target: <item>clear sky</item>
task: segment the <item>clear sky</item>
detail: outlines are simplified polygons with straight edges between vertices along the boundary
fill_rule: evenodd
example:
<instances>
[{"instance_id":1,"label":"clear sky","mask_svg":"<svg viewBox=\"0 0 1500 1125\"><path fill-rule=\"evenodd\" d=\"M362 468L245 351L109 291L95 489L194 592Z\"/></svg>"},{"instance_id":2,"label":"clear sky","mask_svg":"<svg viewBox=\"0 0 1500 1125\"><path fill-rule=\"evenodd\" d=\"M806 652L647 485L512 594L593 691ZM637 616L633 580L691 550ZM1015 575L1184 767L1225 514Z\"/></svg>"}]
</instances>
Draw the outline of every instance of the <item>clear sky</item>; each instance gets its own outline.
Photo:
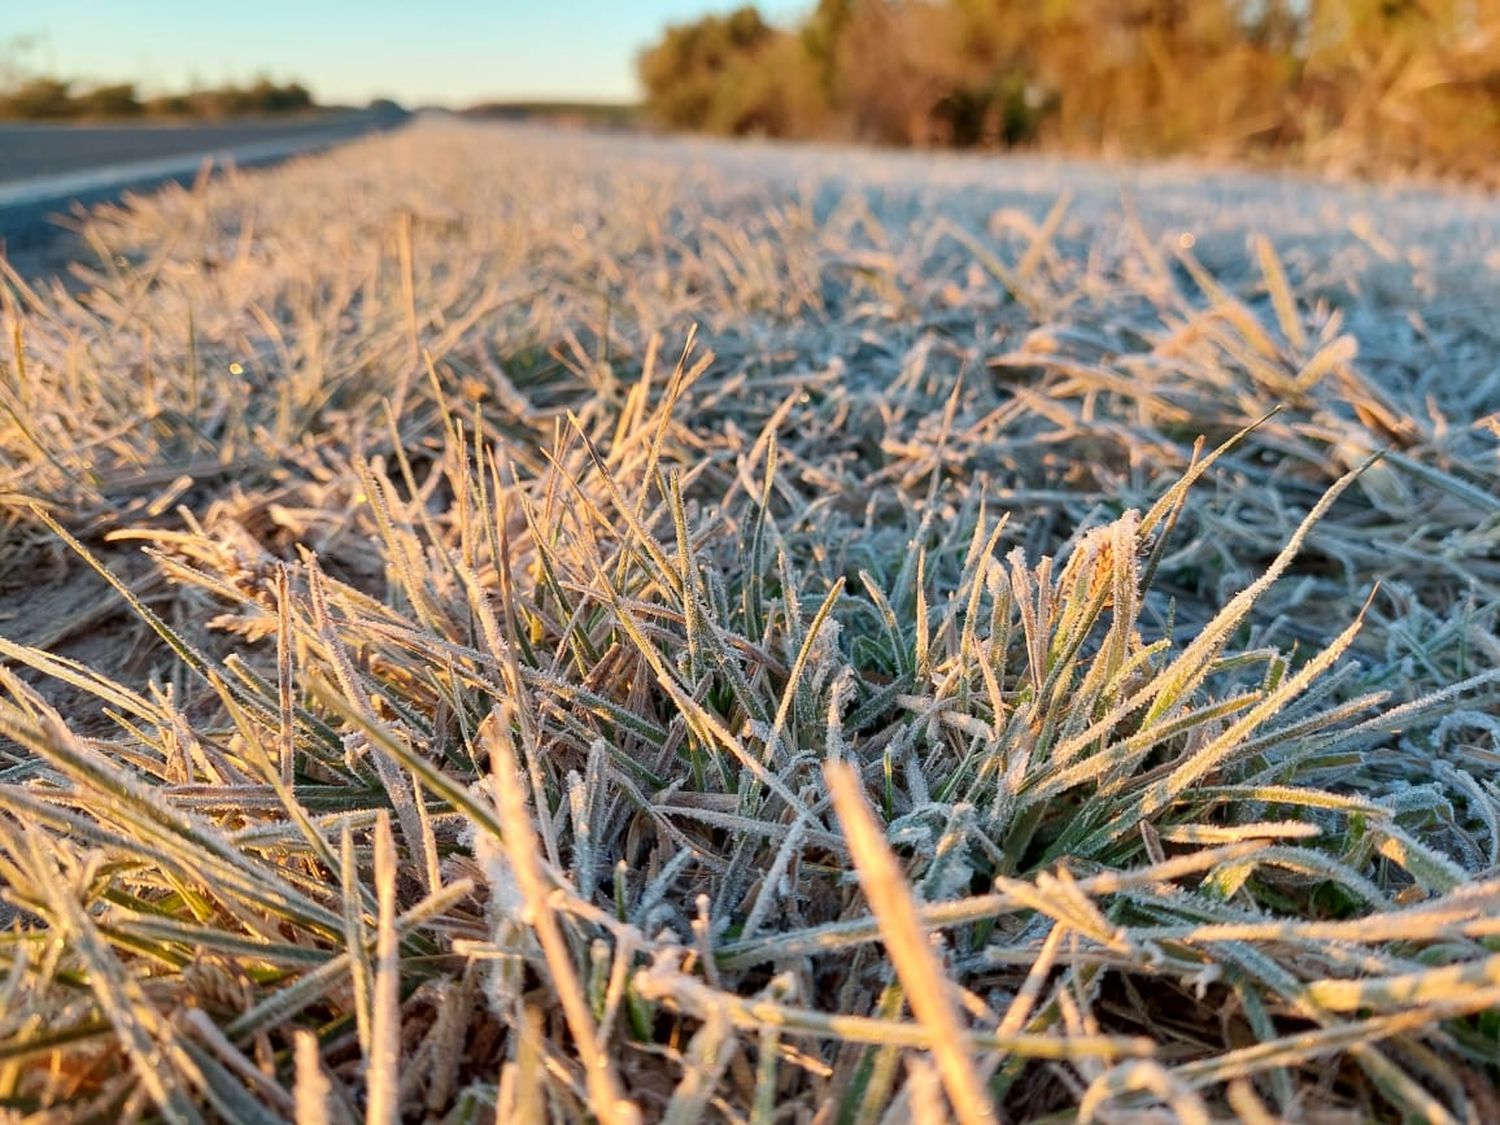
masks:
<instances>
[{"instance_id":1,"label":"clear sky","mask_svg":"<svg viewBox=\"0 0 1500 1125\"><path fill-rule=\"evenodd\" d=\"M362 102L380 94L411 104L462 104L489 98L569 98L625 101L637 97L633 60L638 49L653 40L664 24L735 7L744 0L0 0L0 56L18 57L32 69L90 80L136 81L149 90L247 80L263 72L278 80L301 79L325 102ZM812 5L813 0L769 0L758 5L769 18L788 19ZM15 46L24 37L32 42L22 53Z\"/></svg>"}]
</instances>

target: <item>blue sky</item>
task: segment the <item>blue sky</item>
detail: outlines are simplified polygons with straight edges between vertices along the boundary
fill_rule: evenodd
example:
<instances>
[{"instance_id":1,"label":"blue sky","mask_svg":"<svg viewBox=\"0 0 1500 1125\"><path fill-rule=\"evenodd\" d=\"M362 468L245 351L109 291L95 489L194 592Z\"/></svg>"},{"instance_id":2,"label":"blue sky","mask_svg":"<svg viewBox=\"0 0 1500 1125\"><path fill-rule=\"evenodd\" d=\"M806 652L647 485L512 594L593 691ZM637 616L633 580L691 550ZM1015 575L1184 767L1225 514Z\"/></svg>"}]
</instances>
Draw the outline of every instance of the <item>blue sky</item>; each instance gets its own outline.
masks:
<instances>
[{"instance_id":1,"label":"blue sky","mask_svg":"<svg viewBox=\"0 0 1500 1125\"><path fill-rule=\"evenodd\" d=\"M263 71L278 79L300 78L327 101L363 101L379 94L411 103L461 104L487 98L547 97L627 100L636 96L634 57L665 23L738 6L739 0L286 0L0 0L0 55L16 56L15 43L24 36L33 42L21 57L30 67L91 80L134 80L149 88L177 88L196 82L244 81ZM770 18L790 19L814 1L771 0L758 5Z\"/></svg>"}]
</instances>

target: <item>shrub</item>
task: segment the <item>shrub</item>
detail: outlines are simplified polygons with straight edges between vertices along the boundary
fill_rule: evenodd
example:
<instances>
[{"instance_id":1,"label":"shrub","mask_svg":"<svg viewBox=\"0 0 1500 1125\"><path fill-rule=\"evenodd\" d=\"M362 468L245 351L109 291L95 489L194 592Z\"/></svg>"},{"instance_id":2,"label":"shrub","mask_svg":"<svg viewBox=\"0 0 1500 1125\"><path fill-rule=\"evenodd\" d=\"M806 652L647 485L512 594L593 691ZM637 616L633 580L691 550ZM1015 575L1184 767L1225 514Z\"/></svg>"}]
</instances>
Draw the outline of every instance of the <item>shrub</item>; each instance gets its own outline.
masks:
<instances>
[{"instance_id":1,"label":"shrub","mask_svg":"<svg viewBox=\"0 0 1500 1125\"><path fill-rule=\"evenodd\" d=\"M640 75L647 90L648 108L661 123L674 127L735 132L745 131L736 125L750 118L729 108L735 104L737 92L756 72L762 49L779 35L753 7L744 7L724 16L710 16L693 23L668 27L661 42L641 55L639 62Z\"/></svg>"},{"instance_id":2,"label":"shrub","mask_svg":"<svg viewBox=\"0 0 1500 1125\"><path fill-rule=\"evenodd\" d=\"M71 82L47 78L34 78L25 82L0 99L0 116L27 119L57 119L75 116L79 109L71 94Z\"/></svg>"},{"instance_id":3,"label":"shrub","mask_svg":"<svg viewBox=\"0 0 1500 1125\"><path fill-rule=\"evenodd\" d=\"M773 28L753 7L672 27L639 60L650 112L665 126L722 133L764 132L791 137L836 136L899 144L1006 147L1040 141L1052 146L1144 154L1202 152L1247 155L1266 151L1364 172L1399 166L1482 176L1492 171L1488 154L1500 149L1500 2L1491 0L1048 0L824 0L794 29Z\"/></svg>"},{"instance_id":4,"label":"shrub","mask_svg":"<svg viewBox=\"0 0 1500 1125\"><path fill-rule=\"evenodd\" d=\"M0 90L0 118L49 120L79 117L115 119L141 116L214 118L296 112L317 106L309 89L298 82L278 84L262 77L248 87L225 86L157 96L142 102L133 83L105 84L74 94L72 81L50 78L33 78L6 92Z\"/></svg>"},{"instance_id":5,"label":"shrub","mask_svg":"<svg viewBox=\"0 0 1500 1125\"><path fill-rule=\"evenodd\" d=\"M140 116L145 110L137 95L134 84L115 84L98 87L78 96L76 102L79 112L87 117L120 118Z\"/></svg>"}]
</instances>

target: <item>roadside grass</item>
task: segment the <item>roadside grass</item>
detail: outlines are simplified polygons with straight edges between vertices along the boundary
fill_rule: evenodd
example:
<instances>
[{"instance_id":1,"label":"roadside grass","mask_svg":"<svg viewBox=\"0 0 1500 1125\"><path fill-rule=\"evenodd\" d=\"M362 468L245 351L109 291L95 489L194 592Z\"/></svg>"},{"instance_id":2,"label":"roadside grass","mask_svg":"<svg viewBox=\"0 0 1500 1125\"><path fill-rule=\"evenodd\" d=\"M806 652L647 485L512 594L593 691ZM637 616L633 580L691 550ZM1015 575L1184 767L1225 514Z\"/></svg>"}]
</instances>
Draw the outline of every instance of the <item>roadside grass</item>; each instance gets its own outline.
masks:
<instances>
[{"instance_id":1,"label":"roadside grass","mask_svg":"<svg viewBox=\"0 0 1500 1125\"><path fill-rule=\"evenodd\" d=\"M69 287L6 276L0 396L0 884L12 915L0 941L0 1106L47 1120L833 1121L1500 1118L1500 640L1500 341L1482 313L1495 282L1421 224L1239 229L1220 257L1079 169L658 142L428 124L319 157L98 213L85 231L99 262ZM997 203L984 178L1007 168L1036 192Z\"/></svg>"}]
</instances>

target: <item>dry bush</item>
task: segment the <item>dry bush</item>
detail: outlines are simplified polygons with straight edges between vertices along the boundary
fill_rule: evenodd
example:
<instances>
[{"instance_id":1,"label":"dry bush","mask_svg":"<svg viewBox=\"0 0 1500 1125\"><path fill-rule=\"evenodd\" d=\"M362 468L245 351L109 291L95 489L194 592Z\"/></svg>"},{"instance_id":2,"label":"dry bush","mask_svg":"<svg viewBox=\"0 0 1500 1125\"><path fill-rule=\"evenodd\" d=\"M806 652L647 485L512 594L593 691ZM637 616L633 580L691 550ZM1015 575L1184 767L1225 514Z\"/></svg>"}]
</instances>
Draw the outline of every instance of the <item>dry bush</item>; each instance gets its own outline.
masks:
<instances>
[{"instance_id":1,"label":"dry bush","mask_svg":"<svg viewBox=\"0 0 1500 1125\"><path fill-rule=\"evenodd\" d=\"M1149 155L1188 153L1288 161L1377 178L1397 169L1494 182L1493 154L1500 148L1500 11L1491 0L1324 0L1302 5L1285 0L1054 0L1045 4L1012 0L822 0L791 35L768 27L750 8L735 17L759 32L739 45L725 38L720 16L671 29L643 63L648 109L669 126L712 132L743 132L742 117L719 112L720 105L755 103L769 91L794 91L799 113L762 113L757 130L784 137L845 137L904 145L1008 147L1037 144L1060 149ZM711 44L712 66L685 62L674 47L688 41Z\"/></svg>"}]
</instances>

